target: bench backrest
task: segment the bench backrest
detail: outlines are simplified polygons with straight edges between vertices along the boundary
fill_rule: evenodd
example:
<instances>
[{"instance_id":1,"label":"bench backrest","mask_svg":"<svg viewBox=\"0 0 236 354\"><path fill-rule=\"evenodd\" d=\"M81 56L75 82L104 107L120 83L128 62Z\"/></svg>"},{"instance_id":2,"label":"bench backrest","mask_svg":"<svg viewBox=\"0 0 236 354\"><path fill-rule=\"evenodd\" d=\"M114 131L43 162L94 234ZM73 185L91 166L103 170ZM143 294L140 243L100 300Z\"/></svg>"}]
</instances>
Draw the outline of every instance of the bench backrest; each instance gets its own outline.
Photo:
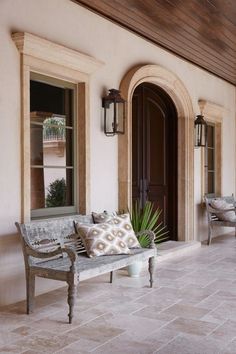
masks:
<instances>
[{"instance_id":1,"label":"bench backrest","mask_svg":"<svg viewBox=\"0 0 236 354\"><path fill-rule=\"evenodd\" d=\"M212 200L217 199L225 200L227 203L235 205L235 202L234 195L228 196L224 196L220 197L213 194L208 194L206 195L205 196L206 208L208 216L208 220L211 221L217 221L218 219L217 215L212 212L211 210L211 206Z\"/></svg>"},{"instance_id":2,"label":"bench backrest","mask_svg":"<svg viewBox=\"0 0 236 354\"><path fill-rule=\"evenodd\" d=\"M25 256L25 245L28 244L34 249L38 251L45 252L53 251L60 246L62 247L67 246L74 249L78 253L85 252L85 250L81 240L79 236L75 231L74 222L93 223L92 217L89 215L74 215L65 217L46 219L40 220L36 220L23 224L15 223L22 238L23 251ZM42 262L42 259L36 259L31 256L31 264L34 263Z\"/></svg>"}]
</instances>

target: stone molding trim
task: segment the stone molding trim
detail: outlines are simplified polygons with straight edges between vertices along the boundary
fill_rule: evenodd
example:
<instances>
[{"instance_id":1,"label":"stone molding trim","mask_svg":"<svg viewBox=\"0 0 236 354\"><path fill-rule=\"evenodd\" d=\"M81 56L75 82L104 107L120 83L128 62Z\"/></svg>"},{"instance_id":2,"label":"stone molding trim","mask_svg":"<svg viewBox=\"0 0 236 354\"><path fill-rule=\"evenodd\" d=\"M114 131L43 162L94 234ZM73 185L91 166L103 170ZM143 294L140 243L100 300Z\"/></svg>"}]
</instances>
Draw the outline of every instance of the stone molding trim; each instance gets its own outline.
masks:
<instances>
[{"instance_id":1,"label":"stone molding trim","mask_svg":"<svg viewBox=\"0 0 236 354\"><path fill-rule=\"evenodd\" d=\"M194 113L191 99L189 94L183 83L175 74L164 68L158 65L145 65L132 68L123 78L120 85L121 94L127 102L126 110L125 134L118 137L118 156L119 202L119 210L123 210L131 206L132 180L132 97L135 89L140 83L147 82L157 85L166 91L172 99L177 111L178 121L178 216L178 241L190 241L194 239L194 190L193 186L194 166L194 143L193 139L194 127Z\"/></svg>"},{"instance_id":2,"label":"stone molding trim","mask_svg":"<svg viewBox=\"0 0 236 354\"><path fill-rule=\"evenodd\" d=\"M18 33L13 33L12 38L16 45L20 53L34 57L56 64L63 66L68 67L74 70L80 71L87 74L91 74L101 67L104 63L92 57L61 45L55 43L32 34L25 32Z\"/></svg>"},{"instance_id":3,"label":"stone molding trim","mask_svg":"<svg viewBox=\"0 0 236 354\"><path fill-rule=\"evenodd\" d=\"M206 119L207 120L209 121L222 123L223 116L225 116L227 112L227 110L222 106L217 104L203 99L199 99L198 102L198 103L200 110Z\"/></svg>"},{"instance_id":4,"label":"stone molding trim","mask_svg":"<svg viewBox=\"0 0 236 354\"><path fill-rule=\"evenodd\" d=\"M100 67L103 63L89 56L57 44L29 33L15 33L11 35L20 53L21 81L21 222L28 222L31 218L30 163L30 77L31 73L37 73L55 79L64 80L72 83L76 85L75 97L77 104L77 108L75 112L78 130L77 145L76 149L79 153L76 158L78 168L77 172L78 178L76 188L79 192L76 198L76 208L78 213L86 214L90 208L90 143L89 94L90 77L92 73Z\"/></svg>"}]
</instances>

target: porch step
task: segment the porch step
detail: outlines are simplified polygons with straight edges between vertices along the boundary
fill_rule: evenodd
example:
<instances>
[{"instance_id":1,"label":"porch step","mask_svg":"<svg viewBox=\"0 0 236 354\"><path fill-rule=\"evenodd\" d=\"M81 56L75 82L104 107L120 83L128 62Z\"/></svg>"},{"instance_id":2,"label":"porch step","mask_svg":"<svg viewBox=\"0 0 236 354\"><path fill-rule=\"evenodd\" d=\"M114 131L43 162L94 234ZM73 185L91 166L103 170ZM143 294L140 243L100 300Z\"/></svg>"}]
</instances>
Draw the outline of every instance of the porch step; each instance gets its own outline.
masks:
<instances>
[{"instance_id":1,"label":"porch step","mask_svg":"<svg viewBox=\"0 0 236 354\"><path fill-rule=\"evenodd\" d=\"M189 254L190 252L195 250L201 247L201 242L197 241L186 242L182 241L168 241L163 243L162 243L157 246L157 255L156 262L159 263L166 260L170 259L173 257L177 256L181 256Z\"/></svg>"}]
</instances>

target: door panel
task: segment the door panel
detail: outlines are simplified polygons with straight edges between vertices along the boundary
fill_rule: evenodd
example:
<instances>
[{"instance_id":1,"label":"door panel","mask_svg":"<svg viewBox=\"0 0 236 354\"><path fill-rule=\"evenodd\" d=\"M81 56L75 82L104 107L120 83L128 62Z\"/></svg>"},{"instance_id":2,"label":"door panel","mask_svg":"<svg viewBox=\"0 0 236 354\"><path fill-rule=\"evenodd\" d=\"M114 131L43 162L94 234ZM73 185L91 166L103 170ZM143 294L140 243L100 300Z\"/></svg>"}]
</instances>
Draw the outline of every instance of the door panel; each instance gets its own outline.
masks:
<instances>
[{"instance_id":1,"label":"door panel","mask_svg":"<svg viewBox=\"0 0 236 354\"><path fill-rule=\"evenodd\" d=\"M177 117L175 107L173 103L167 94L163 90L152 84L145 83L140 85L136 88L133 96L132 109L132 196L133 200L139 200L142 206L148 200L154 202L155 207L160 207L163 211L161 216L161 220L168 227L170 239L176 239L177 235Z\"/></svg>"}]
</instances>

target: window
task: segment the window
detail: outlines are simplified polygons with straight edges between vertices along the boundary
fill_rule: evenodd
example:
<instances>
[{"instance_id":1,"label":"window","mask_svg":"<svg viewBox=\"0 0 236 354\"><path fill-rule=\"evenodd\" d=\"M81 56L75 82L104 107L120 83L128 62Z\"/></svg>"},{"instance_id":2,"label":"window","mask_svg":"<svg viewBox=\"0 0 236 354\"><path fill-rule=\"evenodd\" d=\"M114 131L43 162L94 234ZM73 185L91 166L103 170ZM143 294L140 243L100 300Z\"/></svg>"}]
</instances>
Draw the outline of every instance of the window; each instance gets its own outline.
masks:
<instances>
[{"instance_id":1,"label":"window","mask_svg":"<svg viewBox=\"0 0 236 354\"><path fill-rule=\"evenodd\" d=\"M90 194L89 135L89 87L92 74L103 65L101 61L72 49L26 32L12 33L12 38L18 48L21 72L21 171L21 222L28 222L32 216L54 215L63 213L76 212L86 214L89 209ZM64 191L59 202L51 198L58 206L49 206L48 196L53 190L58 189ZM52 149L54 143L53 159L57 159L64 154L64 164L55 161L52 165L47 156L47 149ZM44 89L43 99L34 97L33 90L39 90L40 84ZM49 193L50 184L57 179L61 181L52 186ZM61 175L54 179L52 174L60 171ZM52 143L52 136L55 132L54 140L59 140ZM42 183L38 187L37 177ZM51 93L49 97L48 89ZM34 99L37 104L33 104Z\"/></svg>"},{"instance_id":2,"label":"window","mask_svg":"<svg viewBox=\"0 0 236 354\"><path fill-rule=\"evenodd\" d=\"M205 118L208 125L208 147L201 149L201 159L202 163L201 176L202 197L204 201L205 194L210 194L221 195L222 167L222 128L223 116L225 115L225 111L223 107L211 102L206 100L200 99L198 102L200 110L203 114Z\"/></svg>"},{"instance_id":3,"label":"window","mask_svg":"<svg viewBox=\"0 0 236 354\"><path fill-rule=\"evenodd\" d=\"M213 194L216 192L215 183L216 177L216 173L215 164L216 166L215 159L215 125L211 124L208 123L208 127L207 136L208 134L207 141L207 145L205 151L205 190L206 194Z\"/></svg>"},{"instance_id":4,"label":"window","mask_svg":"<svg viewBox=\"0 0 236 354\"><path fill-rule=\"evenodd\" d=\"M31 73L30 88L30 144L31 176L31 213L32 217L60 214L75 212L75 164L74 153L76 126L74 122L74 98L76 89L75 85L63 81L57 80L37 74Z\"/></svg>"}]
</instances>

